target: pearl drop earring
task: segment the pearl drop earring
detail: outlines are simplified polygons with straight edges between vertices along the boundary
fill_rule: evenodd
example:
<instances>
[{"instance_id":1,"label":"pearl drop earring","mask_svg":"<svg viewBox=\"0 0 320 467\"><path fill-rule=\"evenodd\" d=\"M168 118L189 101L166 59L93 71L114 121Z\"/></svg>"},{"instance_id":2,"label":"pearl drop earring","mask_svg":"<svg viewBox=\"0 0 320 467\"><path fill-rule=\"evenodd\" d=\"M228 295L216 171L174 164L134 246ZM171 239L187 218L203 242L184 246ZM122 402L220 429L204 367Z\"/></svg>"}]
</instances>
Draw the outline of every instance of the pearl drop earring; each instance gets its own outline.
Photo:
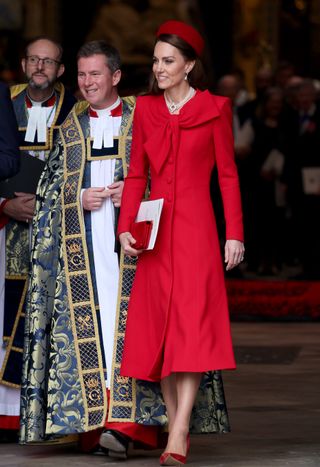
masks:
<instances>
[{"instance_id":1,"label":"pearl drop earring","mask_svg":"<svg viewBox=\"0 0 320 467\"><path fill-rule=\"evenodd\" d=\"M187 80L188 80L188 72L185 72L185 76L184 79Z\"/></svg>"}]
</instances>

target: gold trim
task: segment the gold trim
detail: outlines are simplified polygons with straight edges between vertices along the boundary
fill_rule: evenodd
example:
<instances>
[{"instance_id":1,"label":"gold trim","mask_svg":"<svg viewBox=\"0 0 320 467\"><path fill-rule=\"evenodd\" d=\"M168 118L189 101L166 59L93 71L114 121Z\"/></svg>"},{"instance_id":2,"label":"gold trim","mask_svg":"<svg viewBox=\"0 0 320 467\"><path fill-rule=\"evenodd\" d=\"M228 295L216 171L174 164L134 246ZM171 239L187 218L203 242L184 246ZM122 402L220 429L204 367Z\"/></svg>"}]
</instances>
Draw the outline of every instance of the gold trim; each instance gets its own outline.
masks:
<instances>
[{"instance_id":1,"label":"gold trim","mask_svg":"<svg viewBox=\"0 0 320 467\"><path fill-rule=\"evenodd\" d=\"M26 280L28 276L29 275L23 274L25 275L7 275L5 276L5 280Z\"/></svg>"},{"instance_id":2,"label":"gold trim","mask_svg":"<svg viewBox=\"0 0 320 467\"><path fill-rule=\"evenodd\" d=\"M118 159L122 159L120 151L120 139L124 137L120 136L118 137L114 137L113 140L119 140L118 150L118 154L101 156L92 156L91 153L91 143L93 140L93 138L88 137L86 141L87 154L86 158L88 161L107 160ZM102 148L105 149L109 149L107 148Z\"/></svg>"},{"instance_id":3,"label":"gold trim","mask_svg":"<svg viewBox=\"0 0 320 467\"><path fill-rule=\"evenodd\" d=\"M65 95L65 89L64 85L60 82L56 82L54 88L59 94L58 98L58 102L55 113L54 118L50 127L51 128L58 128L56 125L57 120L60 114Z\"/></svg>"},{"instance_id":4,"label":"gold trim","mask_svg":"<svg viewBox=\"0 0 320 467\"><path fill-rule=\"evenodd\" d=\"M25 83L21 84L19 84L10 86L10 91L11 99L13 99L16 97L27 88L28 85Z\"/></svg>"},{"instance_id":5,"label":"gold trim","mask_svg":"<svg viewBox=\"0 0 320 467\"><path fill-rule=\"evenodd\" d=\"M71 435L59 435L59 437L58 438L54 438L50 440L32 441L28 441L28 445L38 446L55 445L67 445L77 443L79 443L79 434L73 434Z\"/></svg>"},{"instance_id":6,"label":"gold trim","mask_svg":"<svg viewBox=\"0 0 320 467\"><path fill-rule=\"evenodd\" d=\"M121 422L126 421L135 422L135 406L132 402L136 400L136 387L135 380L131 378L131 387L132 399L129 403L124 401L120 402L114 400L115 384L116 373L115 370L116 369L120 370L121 362L117 362L117 347L116 343L119 338L124 338L124 334L119 331L120 314L122 297L122 288L124 277L124 254L121 248L120 264L119 281L118 296L117 305L116 324L118 324L118 327L115 332L115 337L114 341L115 343L113 351L113 356L112 360L113 368L110 386L110 397L109 402L108 421L117 422ZM121 406L131 408L131 417L128 419L113 417L113 409ZM125 382L129 383L129 378L125 378Z\"/></svg>"},{"instance_id":7,"label":"gold trim","mask_svg":"<svg viewBox=\"0 0 320 467\"><path fill-rule=\"evenodd\" d=\"M59 128L59 126L55 126L51 125L53 126L47 127L47 129L46 142L41 145L22 145L18 148L22 151L48 151L52 149L53 143L53 138L54 130L55 130ZM26 131L26 127L19 127L19 131Z\"/></svg>"},{"instance_id":8,"label":"gold trim","mask_svg":"<svg viewBox=\"0 0 320 467\"><path fill-rule=\"evenodd\" d=\"M128 402L124 401L115 401L114 395L115 393L115 378L119 376L116 374L116 370L120 371L121 361L117 362L117 343L120 339L124 339L124 333L120 332L119 328L121 325L121 318L122 310L121 303L129 301L129 298L123 296L123 285L125 270L135 270L135 266L125 264L123 251L121 248L118 292L115 335L114 340L114 345L112 363L113 367L110 385L110 395L109 402L108 421L115 422L135 422L136 412L136 380L132 378L123 378L123 384L130 385L131 393L131 401ZM127 166L126 149L126 145L129 141L131 144L132 136L127 136L132 126L134 111L132 111L125 126L119 145L119 154L121 154L124 178L126 177L128 168ZM127 418L113 417L113 409L122 407L131 408L131 415Z\"/></svg>"},{"instance_id":9,"label":"gold trim","mask_svg":"<svg viewBox=\"0 0 320 467\"><path fill-rule=\"evenodd\" d=\"M0 370L0 384L8 385L14 387L20 388L20 385L15 384L7 382L3 378L4 373L6 368L11 351L17 351L22 352L24 351L19 349L13 345L13 343L18 325L20 319L22 314L22 310L28 288L28 282L26 279L25 282L20 301L14 324L12 330L11 335L5 340L8 342L2 366Z\"/></svg>"},{"instance_id":10,"label":"gold trim","mask_svg":"<svg viewBox=\"0 0 320 467\"><path fill-rule=\"evenodd\" d=\"M76 102L73 108L75 115L77 116L84 112L89 106L89 104L88 102L84 100L81 100Z\"/></svg>"},{"instance_id":11,"label":"gold trim","mask_svg":"<svg viewBox=\"0 0 320 467\"><path fill-rule=\"evenodd\" d=\"M4 380L6 379L2 379L1 381L1 385L12 388L20 389L21 387L22 386L17 384Z\"/></svg>"},{"instance_id":12,"label":"gold trim","mask_svg":"<svg viewBox=\"0 0 320 467\"><path fill-rule=\"evenodd\" d=\"M126 102L129 106L134 107L136 102L136 97L131 95L127 96L126 96L121 99ZM133 115L134 109L131 114Z\"/></svg>"},{"instance_id":13,"label":"gold trim","mask_svg":"<svg viewBox=\"0 0 320 467\"><path fill-rule=\"evenodd\" d=\"M134 110L132 110L127 123L125 130L123 134L124 138L121 139L119 145L119 154L121 154L123 163L123 167L124 179L127 175L128 171L128 162L126 156L126 143L130 141L130 144L132 140L132 136L127 135L132 127L132 126L134 114ZM131 101L129 97L125 99L127 102L131 103Z\"/></svg>"},{"instance_id":14,"label":"gold trim","mask_svg":"<svg viewBox=\"0 0 320 467\"><path fill-rule=\"evenodd\" d=\"M90 270L88 253L86 244L85 229L82 208L79 202L66 205L65 190L62 197L62 232L63 254L65 263L66 273L67 291L71 317L71 322L74 339L76 356L77 356L80 383L83 396L83 403L85 414L84 427L84 431L88 431L102 426L106 417L107 405L107 397L105 389L105 379L103 367L98 325L95 309L93 286L90 277ZM85 165L85 142L80 123L73 109L72 112L60 129L61 138L66 156L64 159L64 175L65 185L67 185L69 177L77 175L76 199L80 200L82 178ZM80 350L81 345L88 342L88 338L82 339L78 338L77 321L76 319L77 309L86 304L90 309L93 326L94 335L90 342L96 342L98 368L83 371ZM72 285L70 279L81 275L82 274L73 274L74 271L69 271L69 264L66 246L67 240L78 238L82 249L82 253L84 257L84 267L81 271L87 278L89 301L73 303L72 298ZM89 426L89 417L88 394L84 379L86 374L96 374L93 384L97 387L102 399L102 403L90 408L102 413L101 424L93 424ZM81 160L79 170L75 170L68 172L67 164L68 156L68 148L75 146L77 144L67 145L64 137L63 130L69 126L74 126L77 133L74 143L78 142ZM65 214L67 209L72 209L76 210L80 228L79 235L66 235ZM94 411L90 409L90 413Z\"/></svg>"}]
</instances>

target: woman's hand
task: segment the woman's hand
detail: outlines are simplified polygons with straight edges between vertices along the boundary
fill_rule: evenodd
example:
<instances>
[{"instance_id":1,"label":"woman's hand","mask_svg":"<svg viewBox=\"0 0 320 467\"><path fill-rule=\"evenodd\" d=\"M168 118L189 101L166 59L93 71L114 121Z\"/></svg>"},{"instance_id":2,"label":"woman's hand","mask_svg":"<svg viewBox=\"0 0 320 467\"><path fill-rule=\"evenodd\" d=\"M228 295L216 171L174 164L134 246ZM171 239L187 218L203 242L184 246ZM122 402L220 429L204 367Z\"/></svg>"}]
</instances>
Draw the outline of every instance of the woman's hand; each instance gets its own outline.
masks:
<instances>
[{"instance_id":1,"label":"woman's hand","mask_svg":"<svg viewBox=\"0 0 320 467\"><path fill-rule=\"evenodd\" d=\"M143 250L137 250L132 247L136 242L136 241L130 232L124 232L119 235L119 239L122 247L125 254L131 257L132 256L137 256L142 253Z\"/></svg>"},{"instance_id":2,"label":"woman's hand","mask_svg":"<svg viewBox=\"0 0 320 467\"><path fill-rule=\"evenodd\" d=\"M244 258L244 254L245 250L243 242L236 240L227 240L225 246L225 263L227 263L226 269L227 271L237 266L242 262Z\"/></svg>"}]
</instances>

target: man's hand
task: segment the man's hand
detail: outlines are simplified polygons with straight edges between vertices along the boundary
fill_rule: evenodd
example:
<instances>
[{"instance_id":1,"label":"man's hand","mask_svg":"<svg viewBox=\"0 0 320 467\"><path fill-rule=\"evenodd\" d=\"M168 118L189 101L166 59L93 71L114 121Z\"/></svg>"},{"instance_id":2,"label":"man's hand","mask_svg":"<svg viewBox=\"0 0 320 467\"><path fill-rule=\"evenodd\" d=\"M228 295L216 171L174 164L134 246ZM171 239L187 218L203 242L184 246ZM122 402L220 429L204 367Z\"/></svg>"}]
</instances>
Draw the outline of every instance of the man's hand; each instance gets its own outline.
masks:
<instances>
[{"instance_id":1,"label":"man's hand","mask_svg":"<svg viewBox=\"0 0 320 467\"><path fill-rule=\"evenodd\" d=\"M115 182L107 187L110 192L111 199L115 207L120 207L121 205L121 201L124 183L123 181L117 181L119 182Z\"/></svg>"},{"instance_id":2,"label":"man's hand","mask_svg":"<svg viewBox=\"0 0 320 467\"><path fill-rule=\"evenodd\" d=\"M105 199L111 196L111 191L102 187L92 187L87 189L83 192L82 199L82 204L84 209L90 211L95 211L99 209L102 205Z\"/></svg>"},{"instance_id":3,"label":"man's hand","mask_svg":"<svg viewBox=\"0 0 320 467\"><path fill-rule=\"evenodd\" d=\"M35 195L21 192L15 192L16 197L7 202L3 210L4 214L18 221L23 221L27 222L32 220L34 215L35 203Z\"/></svg>"}]
</instances>

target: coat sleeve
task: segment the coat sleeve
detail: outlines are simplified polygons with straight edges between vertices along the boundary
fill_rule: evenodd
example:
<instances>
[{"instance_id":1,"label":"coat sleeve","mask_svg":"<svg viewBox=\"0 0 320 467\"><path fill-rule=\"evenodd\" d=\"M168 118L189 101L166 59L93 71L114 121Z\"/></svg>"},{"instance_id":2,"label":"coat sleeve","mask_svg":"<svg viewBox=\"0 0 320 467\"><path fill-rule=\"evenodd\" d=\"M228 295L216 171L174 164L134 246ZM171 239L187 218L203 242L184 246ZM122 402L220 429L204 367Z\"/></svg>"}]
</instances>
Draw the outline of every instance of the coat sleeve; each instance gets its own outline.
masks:
<instances>
[{"instance_id":1,"label":"coat sleeve","mask_svg":"<svg viewBox=\"0 0 320 467\"><path fill-rule=\"evenodd\" d=\"M220 117L215 119L213 128L214 136L215 155L218 172L218 178L223 204L226 227L226 239L233 239L243 241L244 237L243 230L241 199L239 182L236 164L234 158L234 144L232 126L232 113L231 104L229 99L224 99L220 111Z\"/></svg>"},{"instance_id":2,"label":"coat sleeve","mask_svg":"<svg viewBox=\"0 0 320 467\"><path fill-rule=\"evenodd\" d=\"M17 123L12 104L8 88L4 83L0 83L0 181L14 175L18 172L20 165L19 138Z\"/></svg>"},{"instance_id":3,"label":"coat sleeve","mask_svg":"<svg viewBox=\"0 0 320 467\"><path fill-rule=\"evenodd\" d=\"M149 163L144 149L143 114L143 110L138 97L135 111L133 125L132 143L130 157L129 169L127 177L125 179L124 187L121 204L119 221L117 230L118 235L123 232L130 231L132 222L134 221L145 192L148 180Z\"/></svg>"}]
</instances>

